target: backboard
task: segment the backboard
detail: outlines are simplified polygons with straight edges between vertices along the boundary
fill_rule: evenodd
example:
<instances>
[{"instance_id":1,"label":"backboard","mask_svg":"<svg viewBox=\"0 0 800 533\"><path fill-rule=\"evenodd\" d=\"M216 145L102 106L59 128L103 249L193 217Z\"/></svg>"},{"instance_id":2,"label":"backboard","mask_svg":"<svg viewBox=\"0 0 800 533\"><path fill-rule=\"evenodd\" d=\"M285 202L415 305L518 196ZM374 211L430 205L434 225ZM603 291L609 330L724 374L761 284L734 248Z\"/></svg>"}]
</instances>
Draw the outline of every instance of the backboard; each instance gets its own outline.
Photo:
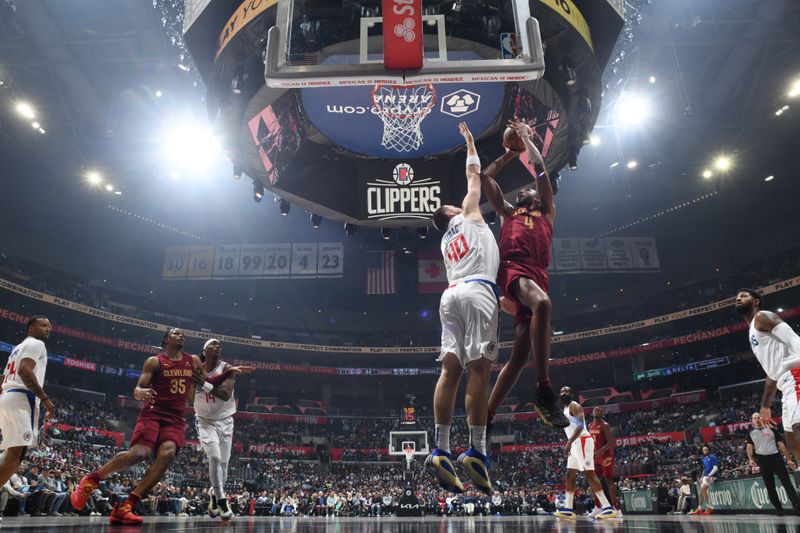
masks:
<instances>
[{"instance_id":1,"label":"backboard","mask_svg":"<svg viewBox=\"0 0 800 533\"><path fill-rule=\"evenodd\" d=\"M265 80L270 87L297 88L371 85L382 83L419 84L527 81L540 78L544 71L544 57L538 22L530 16L529 0L497 0L490 2L475 0L455 0L448 2L425 0L278 0L276 25L270 29L265 54Z\"/></svg>"},{"instance_id":2,"label":"backboard","mask_svg":"<svg viewBox=\"0 0 800 533\"><path fill-rule=\"evenodd\" d=\"M389 448L388 452L390 456L404 456L406 448L411 444L414 448L413 456L427 456L430 452L428 442L428 435L426 431L391 431L390 434Z\"/></svg>"}]
</instances>

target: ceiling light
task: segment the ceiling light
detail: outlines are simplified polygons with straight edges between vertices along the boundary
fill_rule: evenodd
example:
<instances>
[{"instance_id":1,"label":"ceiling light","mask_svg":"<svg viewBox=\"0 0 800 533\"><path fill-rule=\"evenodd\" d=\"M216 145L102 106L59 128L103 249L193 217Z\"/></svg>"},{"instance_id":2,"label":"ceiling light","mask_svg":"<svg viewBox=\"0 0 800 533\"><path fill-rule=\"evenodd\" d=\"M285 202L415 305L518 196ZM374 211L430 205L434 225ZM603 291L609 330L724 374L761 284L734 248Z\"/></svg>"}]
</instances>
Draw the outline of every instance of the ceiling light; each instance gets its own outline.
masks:
<instances>
[{"instance_id":1,"label":"ceiling light","mask_svg":"<svg viewBox=\"0 0 800 533\"><path fill-rule=\"evenodd\" d=\"M40 127L38 130L39 133L41 134L45 134L46 132L46 130L45 129Z\"/></svg>"},{"instance_id":2,"label":"ceiling light","mask_svg":"<svg viewBox=\"0 0 800 533\"><path fill-rule=\"evenodd\" d=\"M708 179L712 177L713 175L712 171L708 169L705 169L702 173L702 177L706 179Z\"/></svg>"},{"instance_id":3,"label":"ceiling light","mask_svg":"<svg viewBox=\"0 0 800 533\"><path fill-rule=\"evenodd\" d=\"M391 238L392 233L392 229L390 228L381 228L381 234L384 240L387 240Z\"/></svg>"},{"instance_id":4,"label":"ceiling light","mask_svg":"<svg viewBox=\"0 0 800 533\"><path fill-rule=\"evenodd\" d=\"M279 203L279 207L281 215L286 217L289 213L291 209L291 204L287 201L285 199L281 199Z\"/></svg>"},{"instance_id":5,"label":"ceiling light","mask_svg":"<svg viewBox=\"0 0 800 533\"><path fill-rule=\"evenodd\" d=\"M638 166L638 162L634 160L630 160L626 165L628 169L634 169Z\"/></svg>"},{"instance_id":6,"label":"ceiling light","mask_svg":"<svg viewBox=\"0 0 800 533\"><path fill-rule=\"evenodd\" d=\"M33 129L37 129L41 128L41 126L39 122L34 121L31 125Z\"/></svg>"},{"instance_id":7,"label":"ceiling light","mask_svg":"<svg viewBox=\"0 0 800 533\"><path fill-rule=\"evenodd\" d=\"M774 179L774 175L769 175L771 176L766 177L764 181L767 182L772 181Z\"/></svg>"},{"instance_id":8,"label":"ceiling light","mask_svg":"<svg viewBox=\"0 0 800 533\"><path fill-rule=\"evenodd\" d=\"M784 105L775 112L776 117L777 116L780 116L789 109L789 106L788 105Z\"/></svg>"},{"instance_id":9,"label":"ceiling light","mask_svg":"<svg viewBox=\"0 0 800 533\"><path fill-rule=\"evenodd\" d=\"M619 164L619 162L615 162L610 165L610 169L611 167L612 169L618 166Z\"/></svg>"},{"instance_id":10,"label":"ceiling light","mask_svg":"<svg viewBox=\"0 0 800 533\"><path fill-rule=\"evenodd\" d=\"M796 79L792 84L788 93L789 98L790 97L795 97L799 95L800 95L800 79Z\"/></svg>"},{"instance_id":11,"label":"ceiling light","mask_svg":"<svg viewBox=\"0 0 800 533\"><path fill-rule=\"evenodd\" d=\"M190 68L182 63L180 63L177 65L179 69L189 72Z\"/></svg>"},{"instance_id":12,"label":"ceiling light","mask_svg":"<svg viewBox=\"0 0 800 533\"><path fill-rule=\"evenodd\" d=\"M240 179L242 175L243 171L243 170L241 166L242 165L234 164L233 169L233 178L236 179Z\"/></svg>"},{"instance_id":13,"label":"ceiling light","mask_svg":"<svg viewBox=\"0 0 800 533\"><path fill-rule=\"evenodd\" d=\"M423 226L425 227L421 227L417 228L417 234L420 239L426 239L428 234L428 226Z\"/></svg>"},{"instance_id":14,"label":"ceiling light","mask_svg":"<svg viewBox=\"0 0 800 533\"><path fill-rule=\"evenodd\" d=\"M253 180L253 197L255 202L260 203L264 197L265 191L264 186L259 180Z\"/></svg>"},{"instance_id":15,"label":"ceiling light","mask_svg":"<svg viewBox=\"0 0 800 533\"><path fill-rule=\"evenodd\" d=\"M114 191L114 194L117 195L122 195L122 192L120 191Z\"/></svg>"},{"instance_id":16,"label":"ceiling light","mask_svg":"<svg viewBox=\"0 0 800 533\"><path fill-rule=\"evenodd\" d=\"M779 307L780 308L778 308L775 310L779 313L781 313L785 310L784 309Z\"/></svg>"},{"instance_id":17,"label":"ceiling light","mask_svg":"<svg viewBox=\"0 0 800 533\"><path fill-rule=\"evenodd\" d=\"M649 78L649 83L654 84L656 81L656 77L651 75Z\"/></svg>"},{"instance_id":18,"label":"ceiling light","mask_svg":"<svg viewBox=\"0 0 800 533\"><path fill-rule=\"evenodd\" d=\"M102 184L102 175L99 171L91 170L86 173L86 178L89 184L96 186Z\"/></svg>"},{"instance_id":19,"label":"ceiling light","mask_svg":"<svg viewBox=\"0 0 800 533\"><path fill-rule=\"evenodd\" d=\"M36 112L32 106L26 102L22 101L16 104L16 110L18 114L24 118L29 119L34 119L36 116Z\"/></svg>"},{"instance_id":20,"label":"ceiling light","mask_svg":"<svg viewBox=\"0 0 800 533\"><path fill-rule=\"evenodd\" d=\"M615 110L615 116L617 121L623 124L632 125L641 123L649 117L650 113L650 102L643 96L638 94L628 93L622 93L619 98Z\"/></svg>"},{"instance_id":21,"label":"ceiling light","mask_svg":"<svg viewBox=\"0 0 800 533\"><path fill-rule=\"evenodd\" d=\"M223 156L221 143L216 137L206 121L195 121L190 118L172 117L169 122L180 125L167 130L161 135L160 144L167 169L184 174L193 174L206 173L218 163L222 161Z\"/></svg>"},{"instance_id":22,"label":"ceiling light","mask_svg":"<svg viewBox=\"0 0 800 533\"><path fill-rule=\"evenodd\" d=\"M319 228L321 224L322 218L320 215L314 214L312 213L310 216L310 220L311 224L314 229L318 229Z\"/></svg>"},{"instance_id":23,"label":"ceiling light","mask_svg":"<svg viewBox=\"0 0 800 533\"><path fill-rule=\"evenodd\" d=\"M109 192L113 192L114 191L114 187L110 184L108 184L105 186L105 190Z\"/></svg>"},{"instance_id":24,"label":"ceiling light","mask_svg":"<svg viewBox=\"0 0 800 533\"><path fill-rule=\"evenodd\" d=\"M155 95L158 99L159 98L162 96L162 91L158 90L156 90Z\"/></svg>"},{"instance_id":25,"label":"ceiling light","mask_svg":"<svg viewBox=\"0 0 800 533\"><path fill-rule=\"evenodd\" d=\"M714 166L719 170L724 172L730 169L732 164L730 157L726 156L718 156L714 162Z\"/></svg>"},{"instance_id":26,"label":"ceiling light","mask_svg":"<svg viewBox=\"0 0 800 533\"><path fill-rule=\"evenodd\" d=\"M599 136L595 135L591 135L589 139L590 144L593 146L597 146L601 144L601 140Z\"/></svg>"}]
</instances>

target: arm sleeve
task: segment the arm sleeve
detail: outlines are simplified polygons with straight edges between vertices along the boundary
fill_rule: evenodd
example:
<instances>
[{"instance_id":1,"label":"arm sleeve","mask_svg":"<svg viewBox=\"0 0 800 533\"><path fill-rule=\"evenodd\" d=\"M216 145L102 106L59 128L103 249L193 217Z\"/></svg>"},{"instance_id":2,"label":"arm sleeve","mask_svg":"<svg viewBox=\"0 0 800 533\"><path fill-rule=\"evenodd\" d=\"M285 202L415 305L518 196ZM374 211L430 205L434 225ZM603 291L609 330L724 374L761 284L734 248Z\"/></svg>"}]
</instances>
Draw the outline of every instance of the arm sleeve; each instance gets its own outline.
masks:
<instances>
[{"instance_id":1,"label":"arm sleeve","mask_svg":"<svg viewBox=\"0 0 800 533\"><path fill-rule=\"evenodd\" d=\"M754 443L750 433L749 432L746 436L746 443L749 444L754 445Z\"/></svg>"},{"instance_id":2,"label":"arm sleeve","mask_svg":"<svg viewBox=\"0 0 800 533\"><path fill-rule=\"evenodd\" d=\"M783 442L785 441L784 436L777 428L773 428L772 430L775 438L776 444L779 442Z\"/></svg>"}]
</instances>

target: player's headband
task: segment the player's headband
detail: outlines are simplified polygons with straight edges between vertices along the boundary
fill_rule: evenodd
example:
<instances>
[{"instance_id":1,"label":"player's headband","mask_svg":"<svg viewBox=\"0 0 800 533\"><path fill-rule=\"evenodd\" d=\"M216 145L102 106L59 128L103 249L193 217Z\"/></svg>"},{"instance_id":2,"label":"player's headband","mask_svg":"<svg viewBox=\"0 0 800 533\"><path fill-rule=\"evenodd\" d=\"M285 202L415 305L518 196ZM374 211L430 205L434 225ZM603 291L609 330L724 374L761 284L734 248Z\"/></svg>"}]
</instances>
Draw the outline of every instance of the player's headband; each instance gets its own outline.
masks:
<instances>
[{"instance_id":1,"label":"player's headband","mask_svg":"<svg viewBox=\"0 0 800 533\"><path fill-rule=\"evenodd\" d=\"M203 351L204 351L208 348L211 343L215 342L220 343L219 339L211 338L204 343L203 347Z\"/></svg>"}]
</instances>

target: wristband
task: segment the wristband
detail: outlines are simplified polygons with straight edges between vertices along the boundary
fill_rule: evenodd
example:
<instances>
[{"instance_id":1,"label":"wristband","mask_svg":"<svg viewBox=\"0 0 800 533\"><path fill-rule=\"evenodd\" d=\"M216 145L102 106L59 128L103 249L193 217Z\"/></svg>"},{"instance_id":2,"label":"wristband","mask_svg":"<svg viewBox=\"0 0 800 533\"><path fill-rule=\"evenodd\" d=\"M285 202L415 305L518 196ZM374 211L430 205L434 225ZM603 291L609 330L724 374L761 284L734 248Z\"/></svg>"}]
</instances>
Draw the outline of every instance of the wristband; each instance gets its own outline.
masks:
<instances>
[{"instance_id":1,"label":"wristband","mask_svg":"<svg viewBox=\"0 0 800 533\"><path fill-rule=\"evenodd\" d=\"M479 167L480 169L481 165L480 158L478 155L469 155L466 160L466 164L467 168L471 165L475 165Z\"/></svg>"},{"instance_id":2,"label":"wristband","mask_svg":"<svg viewBox=\"0 0 800 533\"><path fill-rule=\"evenodd\" d=\"M206 381L202 386L201 389L207 393L211 393L214 389L214 385Z\"/></svg>"}]
</instances>

